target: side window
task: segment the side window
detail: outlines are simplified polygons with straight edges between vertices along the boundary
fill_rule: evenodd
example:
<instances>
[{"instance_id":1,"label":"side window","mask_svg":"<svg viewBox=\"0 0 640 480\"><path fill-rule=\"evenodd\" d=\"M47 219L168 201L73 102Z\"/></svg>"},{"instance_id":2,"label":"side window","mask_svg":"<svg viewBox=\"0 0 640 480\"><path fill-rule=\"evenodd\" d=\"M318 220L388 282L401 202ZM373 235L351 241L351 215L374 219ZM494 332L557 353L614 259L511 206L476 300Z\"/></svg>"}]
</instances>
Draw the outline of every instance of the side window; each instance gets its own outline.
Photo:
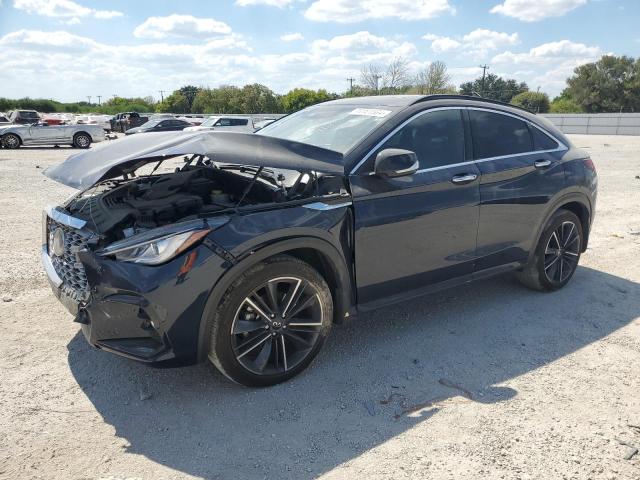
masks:
<instances>
[{"instance_id":1,"label":"side window","mask_svg":"<svg viewBox=\"0 0 640 480\"><path fill-rule=\"evenodd\" d=\"M419 161L419 168L424 169L465 162L464 150L465 144L464 128L460 110L456 109L450 110L442 110L425 113L415 118L397 132L374 154L373 159L379 151L388 148L396 148L409 150L415 152Z\"/></svg>"},{"instance_id":2,"label":"side window","mask_svg":"<svg viewBox=\"0 0 640 480\"><path fill-rule=\"evenodd\" d=\"M558 143L538 128L531 126L531 135L532 133L534 147L536 151L547 150L553 150L558 148Z\"/></svg>"},{"instance_id":3,"label":"side window","mask_svg":"<svg viewBox=\"0 0 640 480\"><path fill-rule=\"evenodd\" d=\"M221 126L231 126L232 124L232 120L228 118L221 118L216 124L216 125Z\"/></svg>"},{"instance_id":4,"label":"side window","mask_svg":"<svg viewBox=\"0 0 640 480\"><path fill-rule=\"evenodd\" d=\"M533 151L532 139L527 124L523 121L513 117L501 114L477 110L469 110L474 144L475 159L479 159L503 156Z\"/></svg>"},{"instance_id":5,"label":"side window","mask_svg":"<svg viewBox=\"0 0 640 480\"><path fill-rule=\"evenodd\" d=\"M231 125L236 126L243 126L247 125L248 121L245 119L232 119L231 121Z\"/></svg>"},{"instance_id":6,"label":"side window","mask_svg":"<svg viewBox=\"0 0 640 480\"><path fill-rule=\"evenodd\" d=\"M159 127L165 127L169 126L169 121L165 120L166 121L162 121L156 126Z\"/></svg>"}]
</instances>

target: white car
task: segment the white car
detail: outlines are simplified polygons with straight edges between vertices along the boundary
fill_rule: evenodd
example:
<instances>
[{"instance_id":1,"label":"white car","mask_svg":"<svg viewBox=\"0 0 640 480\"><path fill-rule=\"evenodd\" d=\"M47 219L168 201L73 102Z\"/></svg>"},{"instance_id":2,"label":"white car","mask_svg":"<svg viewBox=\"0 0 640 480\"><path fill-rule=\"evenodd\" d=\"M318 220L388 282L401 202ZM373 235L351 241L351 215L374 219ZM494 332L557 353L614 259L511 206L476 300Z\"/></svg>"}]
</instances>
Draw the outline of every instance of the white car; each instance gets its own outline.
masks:
<instances>
[{"instance_id":1,"label":"white car","mask_svg":"<svg viewBox=\"0 0 640 480\"><path fill-rule=\"evenodd\" d=\"M188 127L183 130L186 131L215 130L230 131L248 132L252 133L255 129L251 118L238 116L212 116L203 121L201 125Z\"/></svg>"}]
</instances>

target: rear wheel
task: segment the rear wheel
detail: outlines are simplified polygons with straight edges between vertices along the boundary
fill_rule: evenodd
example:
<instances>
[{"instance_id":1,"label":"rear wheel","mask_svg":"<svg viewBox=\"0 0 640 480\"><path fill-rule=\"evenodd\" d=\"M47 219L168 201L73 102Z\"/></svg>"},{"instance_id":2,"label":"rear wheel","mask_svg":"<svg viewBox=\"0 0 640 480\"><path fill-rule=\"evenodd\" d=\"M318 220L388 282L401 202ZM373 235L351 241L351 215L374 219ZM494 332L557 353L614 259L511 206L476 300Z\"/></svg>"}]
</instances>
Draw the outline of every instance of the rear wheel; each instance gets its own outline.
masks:
<instances>
[{"instance_id":1,"label":"rear wheel","mask_svg":"<svg viewBox=\"0 0 640 480\"><path fill-rule=\"evenodd\" d=\"M81 148L85 149L88 148L91 144L91 138L88 134L84 133L79 133L74 136L73 141L73 146L77 148Z\"/></svg>"},{"instance_id":2,"label":"rear wheel","mask_svg":"<svg viewBox=\"0 0 640 480\"><path fill-rule=\"evenodd\" d=\"M569 282L576 270L581 254L583 242L583 234L581 222L575 214L566 210L558 210L549 221L540 239L533 257L518 276L521 282L527 286L536 290L549 291L560 289Z\"/></svg>"},{"instance_id":3,"label":"rear wheel","mask_svg":"<svg viewBox=\"0 0 640 480\"><path fill-rule=\"evenodd\" d=\"M16 149L20 147L21 143L20 139L17 135L9 133L9 134L4 135L2 138L2 144L5 148L12 149Z\"/></svg>"},{"instance_id":4,"label":"rear wheel","mask_svg":"<svg viewBox=\"0 0 640 480\"><path fill-rule=\"evenodd\" d=\"M299 373L307 367L319 352L331 328L333 308L330 290L321 275L308 264L289 256L277 256L251 268L232 284L213 318L209 358L220 371L233 381L249 386L268 386L285 381Z\"/></svg>"}]
</instances>

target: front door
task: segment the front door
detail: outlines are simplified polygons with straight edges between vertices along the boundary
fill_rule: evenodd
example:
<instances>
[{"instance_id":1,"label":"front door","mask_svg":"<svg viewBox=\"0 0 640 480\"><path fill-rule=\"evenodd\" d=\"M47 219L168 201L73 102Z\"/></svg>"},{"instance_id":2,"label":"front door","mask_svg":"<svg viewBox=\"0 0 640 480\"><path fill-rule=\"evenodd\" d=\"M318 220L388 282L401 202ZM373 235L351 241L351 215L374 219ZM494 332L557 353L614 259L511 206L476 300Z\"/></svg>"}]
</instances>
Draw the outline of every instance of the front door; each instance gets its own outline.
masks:
<instances>
[{"instance_id":1,"label":"front door","mask_svg":"<svg viewBox=\"0 0 640 480\"><path fill-rule=\"evenodd\" d=\"M422 111L394 131L388 138L350 178L355 214L355 261L358 301L362 305L382 303L414 294L419 294L436 284L471 275L475 256L479 211L479 171L473 162L469 161L462 110L453 108ZM412 175L396 178L385 178L372 174L374 159L378 152L387 148L400 148L416 152L420 165L418 172Z\"/></svg>"}]
</instances>

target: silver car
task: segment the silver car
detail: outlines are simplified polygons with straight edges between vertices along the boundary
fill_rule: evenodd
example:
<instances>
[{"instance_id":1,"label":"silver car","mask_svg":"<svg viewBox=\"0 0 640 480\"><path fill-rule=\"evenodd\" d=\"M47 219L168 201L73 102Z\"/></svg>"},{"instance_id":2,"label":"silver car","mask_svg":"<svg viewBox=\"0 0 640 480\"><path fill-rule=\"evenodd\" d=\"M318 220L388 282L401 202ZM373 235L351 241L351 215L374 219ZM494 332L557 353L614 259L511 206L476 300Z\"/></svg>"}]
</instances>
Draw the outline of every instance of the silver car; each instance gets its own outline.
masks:
<instances>
[{"instance_id":1,"label":"silver car","mask_svg":"<svg viewBox=\"0 0 640 480\"><path fill-rule=\"evenodd\" d=\"M24 125L16 124L0 126L0 143L4 148L13 149L18 148L22 145L71 145L77 148L88 148L91 144L105 140L105 133L101 125L50 125L39 123L41 124Z\"/></svg>"}]
</instances>

